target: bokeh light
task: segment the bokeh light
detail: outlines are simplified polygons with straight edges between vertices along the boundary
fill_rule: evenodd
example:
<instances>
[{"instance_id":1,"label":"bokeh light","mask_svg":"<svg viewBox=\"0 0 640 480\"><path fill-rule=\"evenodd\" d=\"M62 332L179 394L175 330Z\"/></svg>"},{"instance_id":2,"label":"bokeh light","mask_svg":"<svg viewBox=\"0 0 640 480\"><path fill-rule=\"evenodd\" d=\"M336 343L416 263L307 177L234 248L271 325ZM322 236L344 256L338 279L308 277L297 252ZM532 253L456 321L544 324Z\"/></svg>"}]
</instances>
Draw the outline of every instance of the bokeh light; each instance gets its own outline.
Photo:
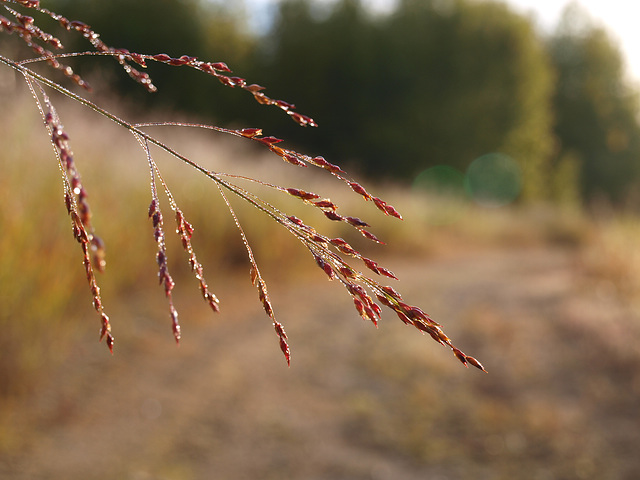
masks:
<instances>
[{"instance_id":1,"label":"bokeh light","mask_svg":"<svg viewBox=\"0 0 640 480\"><path fill-rule=\"evenodd\" d=\"M438 165L427 169L416 176L413 183L413 188L417 190L440 196L444 196L462 198L465 196L465 183L464 174L453 167L445 165Z\"/></svg>"},{"instance_id":2,"label":"bokeh light","mask_svg":"<svg viewBox=\"0 0 640 480\"><path fill-rule=\"evenodd\" d=\"M522 184L522 175L520 167L510 156L500 153L490 153L475 159L468 167L464 181L464 185L467 193L473 201L483 206L496 207L507 205L515 200L521 192Z\"/></svg>"}]
</instances>

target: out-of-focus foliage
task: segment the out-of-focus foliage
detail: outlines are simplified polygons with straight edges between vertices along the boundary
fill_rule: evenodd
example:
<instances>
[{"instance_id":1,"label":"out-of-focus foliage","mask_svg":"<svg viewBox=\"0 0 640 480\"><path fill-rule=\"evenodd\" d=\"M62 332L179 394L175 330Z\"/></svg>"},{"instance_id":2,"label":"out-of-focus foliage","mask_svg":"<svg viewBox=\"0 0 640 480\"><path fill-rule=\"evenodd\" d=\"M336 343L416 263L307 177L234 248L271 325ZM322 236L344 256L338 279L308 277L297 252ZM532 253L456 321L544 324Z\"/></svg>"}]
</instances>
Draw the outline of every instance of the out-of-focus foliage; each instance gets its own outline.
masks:
<instances>
[{"instance_id":1,"label":"out-of-focus foliage","mask_svg":"<svg viewBox=\"0 0 640 480\"><path fill-rule=\"evenodd\" d=\"M640 177L640 133L636 92L625 84L622 55L603 29L592 26L576 6L568 10L557 31L549 37L535 30L532 22L499 2L462 0L401 0L390 14L373 14L357 0L339 0L329 7L313 0L281 0L269 32L251 32L247 4L202 0L155 0L96 2L88 11L84 0L52 0L46 3L69 16L85 18L109 43L148 53L188 54L212 61L226 60L238 75L265 86L271 97L292 99L302 113L313 115L322 128L301 130L289 119L253 104L240 95L212 85L204 75L151 65L150 71L160 92L152 97L134 89L125 77L120 84L140 101L189 111L235 125L265 127L268 134L288 138L294 146L356 169L374 178L391 177L408 183L427 168L444 165L458 169L461 177L473 160L493 152L512 158L522 173L522 199L575 204L599 197L618 204L629 201ZM120 72L108 73L112 85Z\"/></svg>"},{"instance_id":2,"label":"out-of-focus foliage","mask_svg":"<svg viewBox=\"0 0 640 480\"><path fill-rule=\"evenodd\" d=\"M556 129L561 155L571 155L578 161L582 182L582 193L585 198L592 198L597 195L618 202L626 200L632 189L637 188L640 174L640 129L638 125L638 94L624 82L624 66L621 53L605 30L592 24L576 6L566 10L557 31L549 43L549 49L557 75L557 84L554 102L556 117Z\"/></svg>"},{"instance_id":3,"label":"out-of-focus foliage","mask_svg":"<svg viewBox=\"0 0 640 480\"><path fill-rule=\"evenodd\" d=\"M267 83L285 91L324 126L317 133L299 132L283 123L277 127L312 150L359 163L361 169L372 176L392 175L409 181L426 168L445 164L464 172L473 160L492 151L512 156L522 171L524 200L545 199L570 205L600 197L619 205L630 200L640 177L640 135L637 94L626 82L621 54L604 29L595 27L576 5L568 9L557 31L549 39L535 31L530 20L512 12L502 2L455 0L402 0L389 16L373 16L356 0L340 0L328 14L317 15L317 4L308 0L288 0L281 3L280 14L266 42L259 43L255 65Z\"/></svg>"},{"instance_id":4,"label":"out-of-focus foliage","mask_svg":"<svg viewBox=\"0 0 640 480\"><path fill-rule=\"evenodd\" d=\"M86 0L44 0L43 5L72 19L80 18L91 26L108 44L141 53L166 53L174 57L188 55L214 61L228 61L232 67L241 67L252 48L253 40L246 30L244 11L240 3L224 4L197 0L111 0L107 2L93 2L88 9ZM215 87L207 76L199 72L167 68L150 62L149 71L159 89L157 94L149 95L141 89L135 87L116 64L93 59L83 60L84 72L89 68L99 68L98 77L106 77L105 83L142 105L161 104L173 109L193 112L218 118L235 118L232 111L237 97L243 97ZM65 42L71 49L80 51L90 49L89 44L76 36L70 36Z\"/></svg>"},{"instance_id":5,"label":"out-of-focus foliage","mask_svg":"<svg viewBox=\"0 0 640 480\"><path fill-rule=\"evenodd\" d=\"M275 70L270 82L290 91L297 89L301 98L308 97L311 108L320 122L332 127L317 135L317 145L332 155L348 155L363 161L363 167L369 174L390 174L400 177L411 177L429 166L447 164L463 169L475 158L489 152L500 151L514 155L524 168L531 171L530 179L537 177L548 158L550 141L549 97L550 93L550 70L530 24L501 5L491 3L403 1L391 17L379 19L368 19L356 1L344 1L323 21L314 21L304 3L284 4L274 38L273 63L284 67ZM293 65L298 69L294 76L288 73ZM538 188L532 184L529 189L532 194Z\"/></svg>"},{"instance_id":6,"label":"out-of-focus foliage","mask_svg":"<svg viewBox=\"0 0 640 480\"><path fill-rule=\"evenodd\" d=\"M525 191L529 197L542 197L551 146L551 119L550 115L551 71L544 52L529 22L500 4L459 1L402 1L391 17L370 18L357 1L347 0L339 3L327 18L315 19L307 1L284 2L268 46L270 55L261 55L269 83L289 92L306 109L310 109L324 129L314 135L310 147L334 156L346 156L361 161L362 168L371 175L389 174L409 179L431 165L446 164L464 170L476 157L498 151L512 155L526 173Z\"/></svg>"},{"instance_id":7,"label":"out-of-focus foliage","mask_svg":"<svg viewBox=\"0 0 640 480\"><path fill-rule=\"evenodd\" d=\"M412 129L421 142L414 142L402 154L406 172L413 172L431 164L450 164L463 170L475 158L487 153L497 151L511 155L525 172L525 192L530 197L542 197L545 180L544 176L550 152L549 119L550 70L529 22L505 9L504 5L491 3L405 1L386 29L384 44L396 45L386 53L389 58L401 60L390 66L392 71L404 72L395 84L397 92L406 92L403 98L388 104L388 108L401 123L392 128L397 139ZM396 56L396 52L405 52L404 58ZM378 118L378 130L385 128Z\"/></svg>"}]
</instances>

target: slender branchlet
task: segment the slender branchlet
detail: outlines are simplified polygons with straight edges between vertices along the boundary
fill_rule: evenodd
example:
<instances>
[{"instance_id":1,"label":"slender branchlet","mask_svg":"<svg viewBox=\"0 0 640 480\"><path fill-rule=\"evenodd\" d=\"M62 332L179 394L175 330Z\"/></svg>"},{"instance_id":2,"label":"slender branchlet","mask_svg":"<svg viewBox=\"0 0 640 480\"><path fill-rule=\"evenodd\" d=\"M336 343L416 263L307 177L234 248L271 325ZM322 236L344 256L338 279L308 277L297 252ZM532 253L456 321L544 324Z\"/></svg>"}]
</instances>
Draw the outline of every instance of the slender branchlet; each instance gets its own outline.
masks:
<instances>
[{"instance_id":1,"label":"slender branchlet","mask_svg":"<svg viewBox=\"0 0 640 480\"><path fill-rule=\"evenodd\" d=\"M65 131L56 111L46 93L38 85L39 96L33 81L27 77L27 83L43 119L46 128L49 133L52 146L58 162L63 182L64 202L71 221L74 238L81 244L83 255L83 263L93 299L93 305L101 320L100 340L104 338L109 349L113 353L114 338L111 333L111 327L108 316L104 310L100 289L93 269L103 273L106 265L104 243L94 232L91 222L91 213L87 199L88 195L81 182L79 173L75 165L73 154L69 145L69 137Z\"/></svg>"}]
</instances>

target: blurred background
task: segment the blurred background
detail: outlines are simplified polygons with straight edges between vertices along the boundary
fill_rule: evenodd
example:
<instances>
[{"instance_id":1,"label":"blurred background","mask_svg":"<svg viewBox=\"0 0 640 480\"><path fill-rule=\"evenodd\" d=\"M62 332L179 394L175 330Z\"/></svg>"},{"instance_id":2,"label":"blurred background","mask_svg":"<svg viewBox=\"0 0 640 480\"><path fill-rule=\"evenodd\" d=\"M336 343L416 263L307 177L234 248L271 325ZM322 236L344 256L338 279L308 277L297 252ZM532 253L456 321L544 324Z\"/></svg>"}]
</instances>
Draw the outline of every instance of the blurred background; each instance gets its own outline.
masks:
<instances>
[{"instance_id":1,"label":"blurred background","mask_svg":"<svg viewBox=\"0 0 640 480\"><path fill-rule=\"evenodd\" d=\"M190 119L230 127L260 127L302 152L326 157L401 211L405 222L386 218L320 171L311 176L246 143L209 132L159 131L160 137L209 169L254 176L330 196L345 213L366 219L386 246L368 245L341 225L316 225L323 234L343 237L401 277L395 288L438 320L460 348L481 360L490 374L464 370L450 353L386 314L378 330L360 320L348 295L319 272L311 257L282 230L242 203L233 202L270 288L272 302L289 335L294 357L288 370L249 277L249 264L236 228L212 184L158 154L159 165L189 221L196 227L194 246L213 290L222 300L222 313L213 317L200 298L177 239L168 238L170 267L178 285L173 296L183 324L183 341L175 348L163 292L156 284L155 244L146 211L150 200L146 159L133 138L110 122L54 96L92 205L95 228L107 245L108 270L99 280L117 341L113 358L96 340L99 325L64 208L59 173L37 111L23 83L12 72L0 71L0 188L4 198L0 208L0 478L25 479L436 479L639 479L640 317L640 133L637 72L626 63L633 46L579 2L531 11L525 2L457 0L222 2L199 0L110 1L44 0L43 6L91 25L107 44L142 53L188 54L206 60L227 62L235 74L266 87L267 95L290 102L319 123L319 129L300 128L283 114L190 69L148 65L158 93L147 94L110 61L96 57L70 62L97 90L90 98L134 122ZM20 41L0 34L2 52L19 52ZM88 49L82 38L60 36L70 51ZM282 208L299 217L311 215L301 204L284 202ZM281 199L267 190L259 192L278 205Z\"/></svg>"}]
</instances>

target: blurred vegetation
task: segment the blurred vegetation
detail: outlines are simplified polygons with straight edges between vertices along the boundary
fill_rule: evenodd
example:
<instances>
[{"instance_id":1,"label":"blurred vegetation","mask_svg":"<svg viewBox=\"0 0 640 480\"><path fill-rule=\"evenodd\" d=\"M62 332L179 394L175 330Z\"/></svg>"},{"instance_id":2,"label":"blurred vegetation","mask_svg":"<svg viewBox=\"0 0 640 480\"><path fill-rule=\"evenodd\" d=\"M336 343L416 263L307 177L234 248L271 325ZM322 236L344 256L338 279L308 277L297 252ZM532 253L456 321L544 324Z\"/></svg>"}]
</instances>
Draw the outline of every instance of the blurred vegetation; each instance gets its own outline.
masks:
<instances>
[{"instance_id":1,"label":"blurred vegetation","mask_svg":"<svg viewBox=\"0 0 640 480\"><path fill-rule=\"evenodd\" d=\"M265 69L270 62L281 68L267 70L268 84L275 85L317 116L322 127L313 138L312 150L324 150L329 156L357 161L360 168L370 175L410 179L428 167L445 164L464 171L472 160L487 153L500 151L514 156L526 171L526 195L539 197L550 149L550 72L541 45L536 44L533 29L525 20L510 12L503 4L458 2L445 5L441 2L401 2L396 12L388 18L369 18L358 2L340 2L325 20L314 20L308 2L290 2L282 5L279 19L271 35L270 53L259 57Z\"/></svg>"},{"instance_id":2,"label":"blurred vegetation","mask_svg":"<svg viewBox=\"0 0 640 480\"><path fill-rule=\"evenodd\" d=\"M70 345L98 340L99 320L91 305L91 296L83 271L80 247L74 240L64 206L59 170L37 113L28 96L17 100L0 96L0 105L5 115L0 127L12 141L6 143L0 156L0 188L6 200L0 205L0 332L0 375L3 379L0 394L6 408L0 408L0 427L15 401L37 389L39 377L72 352ZM523 212L509 209L483 209L468 202L400 188L383 191L405 215L405 223L379 215L375 208L329 176L308 175L305 170L292 168L271 154L263 155L217 134L179 130L161 137L192 158L203 159L215 169L254 176L331 195L343 212L371 221L377 236L390 244L382 250L342 223L331 222L299 202L288 201L285 208L290 214L324 223L320 232L331 237L343 237L361 252L377 257L385 252L421 258L466 249L473 238L473 248L551 243L578 247L588 226L579 217L563 215L546 210ZM98 277L107 314L111 316L118 349L137 337L128 331L144 329L145 317L165 333L166 345L173 344L163 291L157 286L154 234L146 212L150 200L149 181L144 155L134 140L109 122L79 108L57 102L93 212L93 225L107 247L107 271ZM211 183L173 160L158 154L156 159L187 218L195 227L193 244L211 287L220 296L225 319L234 308L220 292L239 286L250 301L255 293L249 282L249 265L238 231ZM267 280L275 283L319 277L318 269L306 250L295 242L285 230L244 202L232 202ZM176 307L184 314L183 321L210 314L201 300L178 239L168 231L170 269L177 283ZM282 198L267 189L259 194L273 203L281 204ZM0 451L6 438L0 437Z\"/></svg>"},{"instance_id":3,"label":"blurred vegetation","mask_svg":"<svg viewBox=\"0 0 640 480\"><path fill-rule=\"evenodd\" d=\"M557 30L549 42L549 52L558 78L554 99L556 118L555 133L559 140L558 159L571 155L580 166L581 191L583 198L593 199L601 196L619 205L625 202L633 202L637 208L637 190L640 177L640 130L638 126L638 92L625 84L623 60L618 48L605 30L590 23L583 12L574 5L565 11Z\"/></svg>"},{"instance_id":4,"label":"blurred vegetation","mask_svg":"<svg viewBox=\"0 0 640 480\"><path fill-rule=\"evenodd\" d=\"M45 5L71 19L80 19L91 26L110 45L132 51L148 53L166 53L172 56L187 54L211 60L232 62L236 65L248 63L246 58L254 48L255 39L244 30L245 18L241 6L234 4L224 7L215 3L196 0L155 0L99 2L87 9L85 0L50 0ZM159 89L158 95L149 95L142 89L136 88L116 64L99 59L91 58L71 62L79 72L88 77L97 90L112 89L140 106L161 105L175 110L204 113L217 112L230 112L234 109L233 96L226 90L212 84L211 79L190 69L167 69L151 63L148 70ZM89 49L88 43L75 34L64 38L65 45L72 50L83 51Z\"/></svg>"},{"instance_id":5,"label":"blurred vegetation","mask_svg":"<svg viewBox=\"0 0 640 480\"><path fill-rule=\"evenodd\" d=\"M65 210L60 172L32 98L19 95L13 99L0 94L0 109L4 114L0 127L6 136L0 156L0 188L4 199L0 207L0 354L0 432L5 414L12 412L12 400L33 392L39 377L58 361L69 355L69 346L80 339L98 340L99 320L91 305L91 295L82 264L82 251L72 235L70 220ZM59 111L65 123L94 216L93 224L107 247L107 271L98 277L107 314L112 316L117 343L126 343L128 322L119 320L135 317L128 305L137 294L149 299L145 315L152 310L160 323L164 318L169 333L168 312L162 291L157 286L156 247L147 211L150 200L149 176L144 155L131 136L74 105L59 104ZM212 185L175 162L163 164L167 159L158 154L158 161L177 200L196 229L193 240L199 260L206 265L211 288L215 290L239 271L247 286L247 295L251 296L247 256L237 229ZM307 257L304 250L287 247L287 233L275 223L260 217L250 205L234 201L234 208L242 221L249 217L247 235L254 244L254 253L266 272L285 272ZM224 139L215 141L181 131L175 144L195 157L213 158L219 166L237 159L238 152L226 149ZM177 295L197 287L178 239L169 226L167 235L170 267L178 282ZM245 168L262 168L259 159L253 159ZM270 238L274 243L258 241L261 236ZM162 205L170 219L169 205ZM177 308L188 306L177 300ZM201 306L201 299L195 297L194 303ZM0 434L0 450L5 439Z\"/></svg>"},{"instance_id":6,"label":"blurred vegetation","mask_svg":"<svg viewBox=\"0 0 640 480\"><path fill-rule=\"evenodd\" d=\"M126 1L102 2L87 11L83 0L50 0L49 5L72 17L85 18L108 43L147 53L187 54L228 62L237 74L267 87L272 96L296 103L300 111L316 118L322 128L302 130L285 117L246 101L245 96L214 87L203 74L153 65L150 70L161 92L154 96L145 95L119 73L101 73L142 104L164 105L227 123L266 127L268 133L288 139L294 146L358 170L372 178L410 182L427 169L445 164L464 174L473 160L493 152L509 156L521 172L521 201L546 201L574 205L605 201L636 208L640 150L637 92L627 84L621 52L604 28L597 26L575 5L569 6L555 32L538 32L530 19L514 12L501 2L460 0L401 0L390 14L372 14L357 0L338 0L330 8L309 0L281 0L268 32L251 32L250 13L243 2L230 3L200 0Z\"/></svg>"}]
</instances>

